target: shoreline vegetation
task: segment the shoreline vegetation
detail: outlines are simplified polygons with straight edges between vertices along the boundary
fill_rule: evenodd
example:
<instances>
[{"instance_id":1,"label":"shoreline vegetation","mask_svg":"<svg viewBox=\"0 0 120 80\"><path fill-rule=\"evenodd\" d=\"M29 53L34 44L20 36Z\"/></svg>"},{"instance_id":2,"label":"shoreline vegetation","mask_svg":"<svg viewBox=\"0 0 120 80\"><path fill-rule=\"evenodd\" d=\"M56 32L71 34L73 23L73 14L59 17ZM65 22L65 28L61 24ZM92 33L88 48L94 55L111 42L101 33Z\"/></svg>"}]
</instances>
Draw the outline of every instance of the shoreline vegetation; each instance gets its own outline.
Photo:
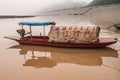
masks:
<instances>
[{"instance_id":1,"label":"shoreline vegetation","mask_svg":"<svg viewBox=\"0 0 120 80\"><path fill-rule=\"evenodd\" d=\"M33 17L37 17L32 15L33 16L29 15L31 16L18 15L0 15L0 19L4 19L15 18L26 18Z\"/></svg>"},{"instance_id":2,"label":"shoreline vegetation","mask_svg":"<svg viewBox=\"0 0 120 80\"><path fill-rule=\"evenodd\" d=\"M87 5L91 7L94 6L100 6L105 5L116 4L120 4L120 0L94 0L89 4Z\"/></svg>"}]
</instances>

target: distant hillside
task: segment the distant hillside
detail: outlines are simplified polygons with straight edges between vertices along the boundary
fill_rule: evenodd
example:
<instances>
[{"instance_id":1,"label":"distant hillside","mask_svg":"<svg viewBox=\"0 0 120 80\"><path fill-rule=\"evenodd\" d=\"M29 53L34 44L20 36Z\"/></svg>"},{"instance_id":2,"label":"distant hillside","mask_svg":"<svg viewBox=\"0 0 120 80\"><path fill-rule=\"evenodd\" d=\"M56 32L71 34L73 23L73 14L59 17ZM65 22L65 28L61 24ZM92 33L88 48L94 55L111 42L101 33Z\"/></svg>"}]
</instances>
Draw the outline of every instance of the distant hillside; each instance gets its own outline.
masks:
<instances>
[{"instance_id":1,"label":"distant hillside","mask_svg":"<svg viewBox=\"0 0 120 80\"><path fill-rule=\"evenodd\" d=\"M94 0L87 6L97 6L101 5L114 4L120 4L120 0Z\"/></svg>"},{"instance_id":2,"label":"distant hillside","mask_svg":"<svg viewBox=\"0 0 120 80\"><path fill-rule=\"evenodd\" d=\"M48 11L59 10L64 9L73 8L82 7L88 5L86 2L82 1L78 3L79 2L75 2L72 0L70 0L63 3L60 3L49 6L48 6L41 11Z\"/></svg>"}]
</instances>

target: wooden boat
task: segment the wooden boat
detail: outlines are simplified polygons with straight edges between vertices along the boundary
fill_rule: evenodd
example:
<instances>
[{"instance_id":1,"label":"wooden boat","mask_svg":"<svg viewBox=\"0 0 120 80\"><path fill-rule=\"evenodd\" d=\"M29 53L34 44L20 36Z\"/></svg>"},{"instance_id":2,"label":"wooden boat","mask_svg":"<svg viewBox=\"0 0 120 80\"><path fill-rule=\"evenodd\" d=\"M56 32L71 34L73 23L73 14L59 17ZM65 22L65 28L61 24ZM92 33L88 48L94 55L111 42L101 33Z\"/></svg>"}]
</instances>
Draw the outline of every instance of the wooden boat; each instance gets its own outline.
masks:
<instances>
[{"instance_id":1,"label":"wooden boat","mask_svg":"<svg viewBox=\"0 0 120 80\"><path fill-rule=\"evenodd\" d=\"M114 27L119 30L120 30L120 24L115 24L107 28L108 29L112 27Z\"/></svg>"},{"instance_id":2,"label":"wooden boat","mask_svg":"<svg viewBox=\"0 0 120 80\"><path fill-rule=\"evenodd\" d=\"M22 29L16 31L19 33L20 33L21 37L20 38L8 37L4 37L6 38L17 41L19 44L34 45L48 46L57 47L61 47L76 48L92 48L105 47L109 45L117 42L117 39L113 37L99 38L95 41L94 42L90 42L76 43L66 42L68 43L60 42L49 41L49 37L47 36L45 36L45 26L47 25L54 25L57 23L53 22L20 22L19 25L22 25ZM44 35L42 36L33 36L32 34L31 27L33 26L44 26L43 28L44 32L43 31ZM26 25L30 26L30 31L29 33L25 33L24 29L23 28L24 25ZM25 36L25 34L30 34L30 36Z\"/></svg>"},{"instance_id":3,"label":"wooden boat","mask_svg":"<svg viewBox=\"0 0 120 80\"><path fill-rule=\"evenodd\" d=\"M120 29L120 24L115 24L114 27L116 27L119 31Z\"/></svg>"}]
</instances>

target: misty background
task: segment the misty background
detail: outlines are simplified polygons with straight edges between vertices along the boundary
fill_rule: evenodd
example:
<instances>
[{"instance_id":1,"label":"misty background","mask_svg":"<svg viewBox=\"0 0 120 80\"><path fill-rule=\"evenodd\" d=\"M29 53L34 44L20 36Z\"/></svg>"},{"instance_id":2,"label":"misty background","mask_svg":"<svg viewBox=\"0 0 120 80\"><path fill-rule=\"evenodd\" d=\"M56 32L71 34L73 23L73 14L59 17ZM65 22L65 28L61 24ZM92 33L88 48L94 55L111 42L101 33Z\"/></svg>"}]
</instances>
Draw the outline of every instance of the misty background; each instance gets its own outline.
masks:
<instances>
[{"instance_id":1,"label":"misty background","mask_svg":"<svg viewBox=\"0 0 120 80\"><path fill-rule=\"evenodd\" d=\"M89 3L93 1L94 0L0 0L0 15L24 15L22 14L27 15L36 14L42 11L48 11L61 9L68 8L80 7L88 5Z\"/></svg>"},{"instance_id":2,"label":"misty background","mask_svg":"<svg viewBox=\"0 0 120 80\"><path fill-rule=\"evenodd\" d=\"M42 12L54 11L55 10L70 9L78 8L78 9L82 7L87 7L98 6L103 5L116 4L120 4L120 0L0 0L0 15L38 15Z\"/></svg>"}]
</instances>

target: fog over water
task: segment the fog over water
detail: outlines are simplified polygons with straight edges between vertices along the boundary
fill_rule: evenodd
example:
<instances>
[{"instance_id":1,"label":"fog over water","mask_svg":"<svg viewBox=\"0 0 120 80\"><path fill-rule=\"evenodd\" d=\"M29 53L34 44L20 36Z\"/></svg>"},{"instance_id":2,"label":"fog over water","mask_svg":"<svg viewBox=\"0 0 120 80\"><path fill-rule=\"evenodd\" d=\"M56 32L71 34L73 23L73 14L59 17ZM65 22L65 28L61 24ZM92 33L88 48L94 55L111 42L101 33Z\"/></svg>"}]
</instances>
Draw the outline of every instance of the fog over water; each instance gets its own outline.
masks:
<instances>
[{"instance_id":1,"label":"fog over water","mask_svg":"<svg viewBox=\"0 0 120 80\"><path fill-rule=\"evenodd\" d=\"M92 1L93 0L0 0L0 15L12 15L15 14L13 15L27 14L25 15L30 14L36 14L36 13L41 11L43 9L52 5L58 4L62 4L62 3L66 2L66 5L68 3L69 5L69 2L73 2L74 4L74 2L79 3L84 1L84 2L88 3Z\"/></svg>"}]
</instances>

